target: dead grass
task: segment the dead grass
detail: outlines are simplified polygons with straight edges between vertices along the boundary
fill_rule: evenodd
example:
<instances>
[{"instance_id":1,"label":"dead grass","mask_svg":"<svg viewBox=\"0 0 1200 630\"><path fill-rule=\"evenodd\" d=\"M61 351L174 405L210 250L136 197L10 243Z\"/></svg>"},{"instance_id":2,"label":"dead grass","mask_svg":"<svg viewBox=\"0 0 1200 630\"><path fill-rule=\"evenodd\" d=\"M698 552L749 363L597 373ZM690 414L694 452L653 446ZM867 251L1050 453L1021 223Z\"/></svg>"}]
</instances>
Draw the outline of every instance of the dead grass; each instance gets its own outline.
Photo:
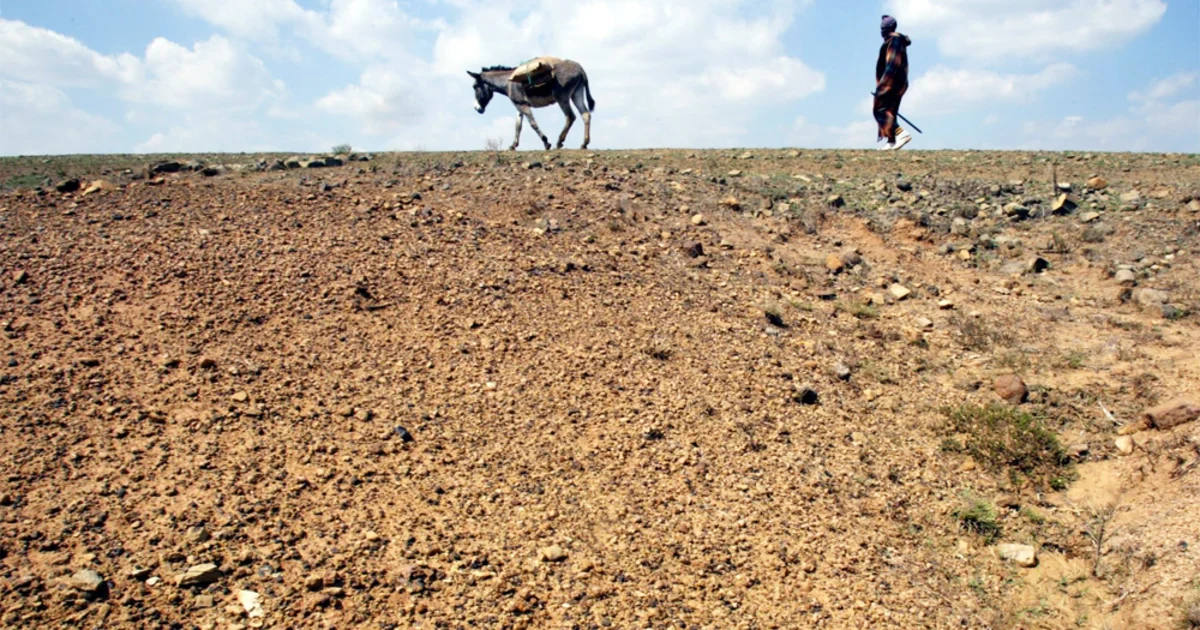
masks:
<instances>
[{"instance_id":1,"label":"dead grass","mask_svg":"<svg viewBox=\"0 0 1200 630\"><path fill-rule=\"evenodd\" d=\"M1056 434L1045 427L1042 420L1032 415L1004 405L991 405L986 407L965 405L955 408L946 408L942 410L948 421L944 429L949 436L959 436L961 442L952 437L942 443L944 449L957 450L971 456L982 466L993 473L1006 474L1013 485L1018 486L1027 481L1038 487L1065 488L1069 476L1068 457Z\"/></svg>"},{"instance_id":2,"label":"dead grass","mask_svg":"<svg viewBox=\"0 0 1200 630\"><path fill-rule=\"evenodd\" d=\"M962 314L955 314L950 317L950 325L957 330L964 346L969 349L980 352L986 352L998 346L1008 346L1013 344L1015 339L1012 333L981 317L973 317Z\"/></svg>"}]
</instances>

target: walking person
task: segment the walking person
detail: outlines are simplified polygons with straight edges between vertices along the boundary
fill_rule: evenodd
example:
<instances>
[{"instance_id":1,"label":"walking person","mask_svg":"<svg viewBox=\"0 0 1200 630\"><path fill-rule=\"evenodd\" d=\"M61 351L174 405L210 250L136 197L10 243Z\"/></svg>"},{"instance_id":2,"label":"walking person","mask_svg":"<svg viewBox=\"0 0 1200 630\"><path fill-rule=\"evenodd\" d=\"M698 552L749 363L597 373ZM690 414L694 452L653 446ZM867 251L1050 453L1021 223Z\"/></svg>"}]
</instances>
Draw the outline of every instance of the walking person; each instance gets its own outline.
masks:
<instances>
[{"instance_id":1,"label":"walking person","mask_svg":"<svg viewBox=\"0 0 1200 630\"><path fill-rule=\"evenodd\" d=\"M880 150L899 150L911 141L911 135L898 124L897 117L901 101L908 87L908 60L907 49L911 44L910 38L897 32L897 20L885 14L882 19L881 34L884 40L880 50L876 68L876 86L873 109L875 118L879 126L879 140L886 139L888 143Z\"/></svg>"}]
</instances>

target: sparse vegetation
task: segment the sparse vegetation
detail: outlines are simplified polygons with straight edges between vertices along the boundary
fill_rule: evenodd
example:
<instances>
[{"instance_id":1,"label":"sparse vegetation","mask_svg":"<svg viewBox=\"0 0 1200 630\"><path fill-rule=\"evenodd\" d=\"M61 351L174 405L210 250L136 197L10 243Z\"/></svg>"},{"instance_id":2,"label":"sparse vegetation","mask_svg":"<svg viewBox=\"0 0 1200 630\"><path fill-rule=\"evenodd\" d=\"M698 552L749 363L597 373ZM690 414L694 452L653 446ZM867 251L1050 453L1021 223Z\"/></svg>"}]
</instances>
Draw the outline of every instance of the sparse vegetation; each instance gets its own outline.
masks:
<instances>
[{"instance_id":1,"label":"sparse vegetation","mask_svg":"<svg viewBox=\"0 0 1200 630\"><path fill-rule=\"evenodd\" d=\"M1026 479L1041 487L1066 486L1068 458L1055 433L1045 428L1043 421L1029 414L1011 407L1000 405L985 406L964 405L959 407L942 409L948 420L946 428L948 434L962 436L961 451L971 456L982 466L994 473L1007 473L1014 486Z\"/></svg>"},{"instance_id":2,"label":"sparse vegetation","mask_svg":"<svg viewBox=\"0 0 1200 630\"><path fill-rule=\"evenodd\" d=\"M1092 544L1093 550L1092 576L1098 578L1102 576L1102 562L1104 551L1104 545L1112 534L1111 522L1116 512L1116 505L1112 504L1103 508L1097 509L1088 508L1088 520L1083 533Z\"/></svg>"},{"instance_id":3,"label":"sparse vegetation","mask_svg":"<svg viewBox=\"0 0 1200 630\"><path fill-rule=\"evenodd\" d=\"M959 331L964 346L969 349L980 352L988 351L997 346L1011 345L1013 341L1012 335L997 326L982 319L961 314L955 314L950 317L950 324Z\"/></svg>"},{"instance_id":4,"label":"sparse vegetation","mask_svg":"<svg viewBox=\"0 0 1200 630\"><path fill-rule=\"evenodd\" d=\"M963 504L953 512L953 516L957 519L964 530L977 534L985 538L989 543L995 540L1001 532L1001 528L998 522L998 514L996 508L991 502L968 491L962 495Z\"/></svg>"},{"instance_id":5,"label":"sparse vegetation","mask_svg":"<svg viewBox=\"0 0 1200 630\"><path fill-rule=\"evenodd\" d=\"M331 151L334 155L347 154L351 153L354 150L350 144L340 144L332 147Z\"/></svg>"},{"instance_id":6,"label":"sparse vegetation","mask_svg":"<svg viewBox=\"0 0 1200 630\"><path fill-rule=\"evenodd\" d=\"M849 314L859 319L875 319L879 317L879 310L867 304L856 302L838 302L835 307L835 310Z\"/></svg>"}]
</instances>

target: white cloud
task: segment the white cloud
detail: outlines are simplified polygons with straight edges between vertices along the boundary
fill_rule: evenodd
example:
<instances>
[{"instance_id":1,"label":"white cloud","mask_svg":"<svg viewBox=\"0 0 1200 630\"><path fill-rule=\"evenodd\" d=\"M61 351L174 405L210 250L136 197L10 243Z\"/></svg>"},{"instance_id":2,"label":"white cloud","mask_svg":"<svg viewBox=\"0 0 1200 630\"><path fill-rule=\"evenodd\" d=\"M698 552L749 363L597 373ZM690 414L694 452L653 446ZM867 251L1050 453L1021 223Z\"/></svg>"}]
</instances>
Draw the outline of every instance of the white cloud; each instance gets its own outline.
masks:
<instances>
[{"instance_id":1,"label":"white cloud","mask_svg":"<svg viewBox=\"0 0 1200 630\"><path fill-rule=\"evenodd\" d=\"M1127 113L1105 119L1093 120L1081 115L1070 115L1058 122L1049 124L1027 123L1025 131L1030 137L1026 144L1030 148L1095 150L1200 152L1200 98L1193 92L1190 98L1179 98L1196 83L1196 73L1184 73L1153 82L1144 90L1133 92L1129 96L1132 105Z\"/></svg>"},{"instance_id":2,"label":"white cloud","mask_svg":"<svg viewBox=\"0 0 1200 630\"><path fill-rule=\"evenodd\" d=\"M1043 92L1061 84L1078 75L1077 71L1071 64L1053 64L1034 74L1002 74L988 70L972 69L954 69L937 65L913 81L904 101L904 109L920 115L947 114L983 105L991 105L1002 102L1027 102Z\"/></svg>"},{"instance_id":3,"label":"white cloud","mask_svg":"<svg viewBox=\"0 0 1200 630\"><path fill-rule=\"evenodd\" d=\"M133 83L140 75L140 61L132 55L105 56L95 52L77 40L43 28L35 27L19 21L0 19L0 75L24 81L61 87L95 87L110 83Z\"/></svg>"},{"instance_id":4,"label":"white cloud","mask_svg":"<svg viewBox=\"0 0 1200 630\"><path fill-rule=\"evenodd\" d=\"M1045 59L1056 53L1076 53L1120 45L1152 28L1162 19L1167 7L1165 0L886 0L885 12L896 17L903 32L910 34L919 45L922 37L935 38L940 51L947 56L1001 62L1017 58Z\"/></svg>"},{"instance_id":5,"label":"white cloud","mask_svg":"<svg viewBox=\"0 0 1200 630\"><path fill-rule=\"evenodd\" d=\"M106 118L90 114L73 106L68 96L57 88L0 78L0 131L0 155L36 155L103 151L118 130L117 126Z\"/></svg>"}]
</instances>

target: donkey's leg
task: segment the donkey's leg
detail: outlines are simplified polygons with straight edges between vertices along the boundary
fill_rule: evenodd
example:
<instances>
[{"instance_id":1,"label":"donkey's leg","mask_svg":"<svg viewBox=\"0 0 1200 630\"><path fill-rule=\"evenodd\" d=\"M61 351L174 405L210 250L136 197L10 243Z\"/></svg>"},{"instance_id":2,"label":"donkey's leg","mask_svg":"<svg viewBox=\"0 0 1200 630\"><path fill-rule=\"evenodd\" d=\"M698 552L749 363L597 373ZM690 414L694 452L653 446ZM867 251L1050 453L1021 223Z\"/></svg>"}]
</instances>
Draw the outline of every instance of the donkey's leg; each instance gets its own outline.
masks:
<instances>
[{"instance_id":1,"label":"donkey's leg","mask_svg":"<svg viewBox=\"0 0 1200 630\"><path fill-rule=\"evenodd\" d=\"M522 127L523 113L519 111L515 127L515 135L514 140L509 150L514 151L518 148L520 135L521 135Z\"/></svg>"},{"instance_id":2,"label":"donkey's leg","mask_svg":"<svg viewBox=\"0 0 1200 630\"><path fill-rule=\"evenodd\" d=\"M531 126L541 139L546 150L551 149L551 144L547 137L542 133L533 115L532 108L528 105L523 105L518 107L520 110L528 120Z\"/></svg>"},{"instance_id":3,"label":"donkey's leg","mask_svg":"<svg viewBox=\"0 0 1200 630\"><path fill-rule=\"evenodd\" d=\"M556 146L557 149L562 149L568 134L575 120L574 112L572 111L569 99L565 98L558 102L565 115L566 119L565 126L561 133Z\"/></svg>"},{"instance_id":4,"label":"donkey's leg","mask_svg":"<svg viewBox=\"0 0 1200 630\"><path fill-rule=\"evenodd\" d=\"M572 94L572 99L576 107L581 113L584 123L584 140L581 149L586 150L590 142L590 129L591 113L588 107L586 96L586 87L581 87Z\"/></svg>"}]
</instances>

